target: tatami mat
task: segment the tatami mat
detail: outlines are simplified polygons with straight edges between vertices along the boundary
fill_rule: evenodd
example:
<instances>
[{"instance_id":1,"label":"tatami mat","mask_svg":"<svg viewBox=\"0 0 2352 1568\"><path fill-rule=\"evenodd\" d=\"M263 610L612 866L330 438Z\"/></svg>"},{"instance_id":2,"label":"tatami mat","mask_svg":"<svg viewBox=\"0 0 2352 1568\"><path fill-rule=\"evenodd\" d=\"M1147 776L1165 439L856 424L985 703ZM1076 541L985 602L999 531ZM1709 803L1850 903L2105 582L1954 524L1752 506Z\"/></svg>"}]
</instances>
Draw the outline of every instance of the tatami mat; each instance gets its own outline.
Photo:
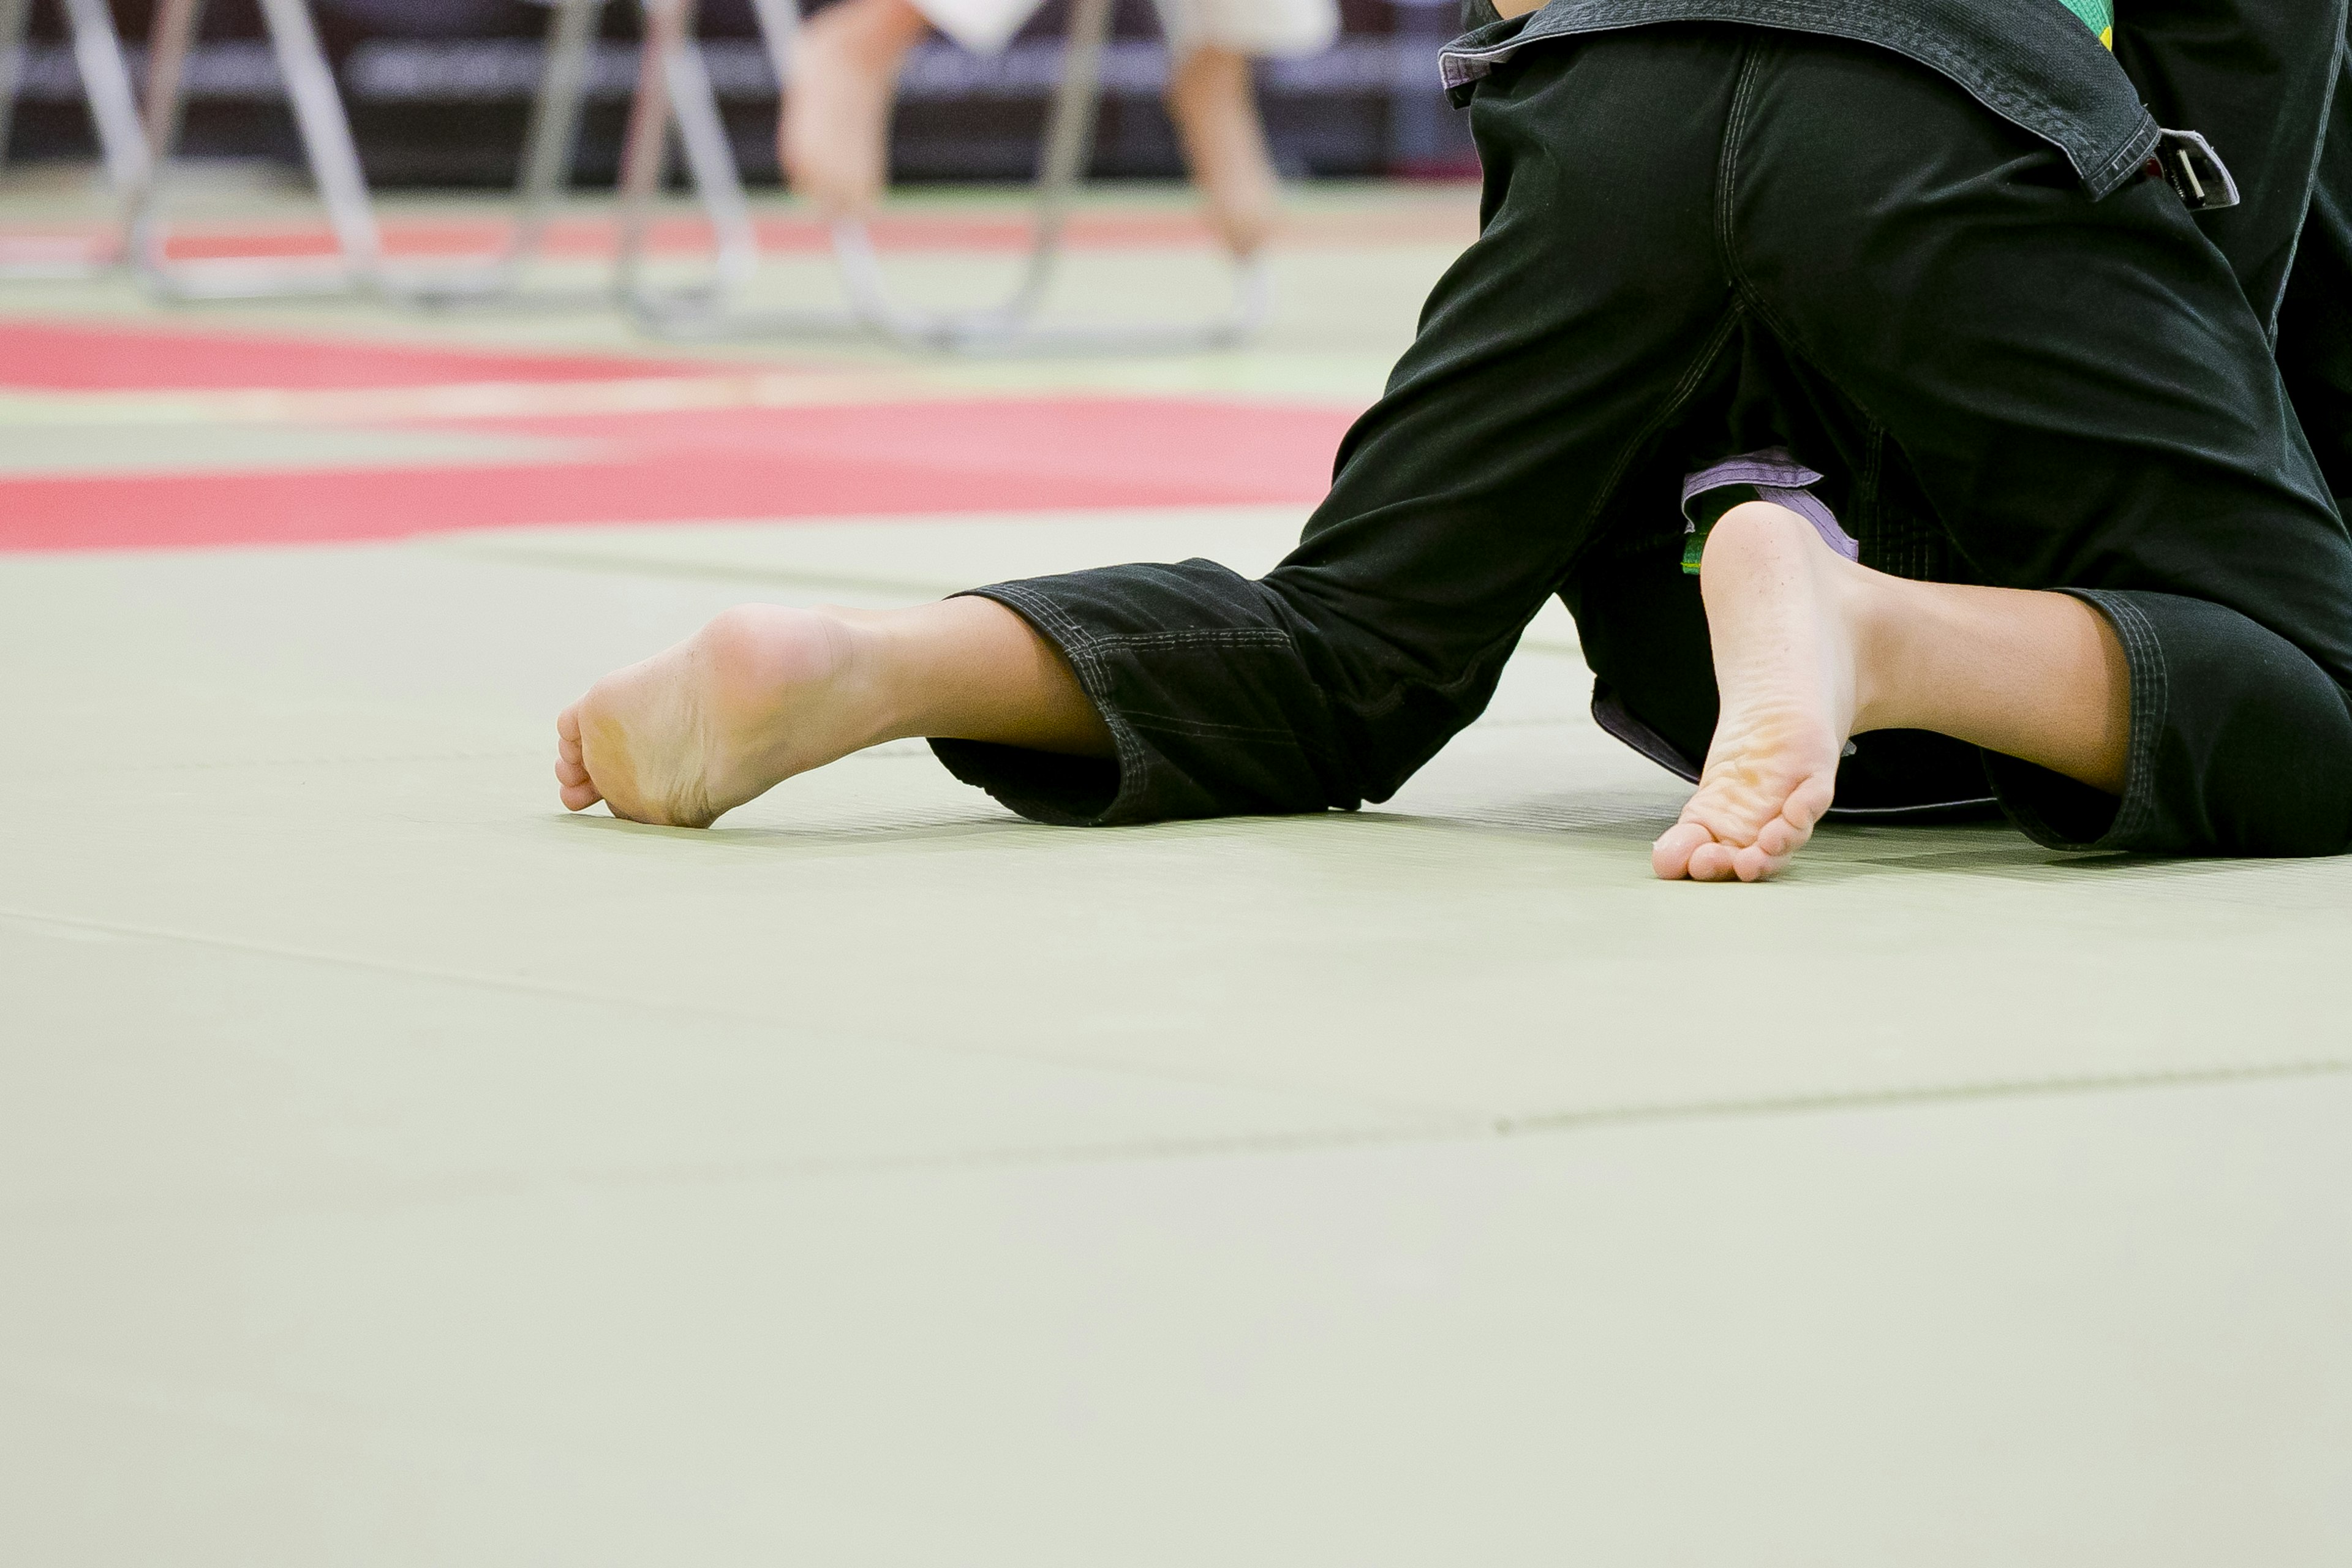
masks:
<instances>
[{"instance_id":1,"label":"tatami mat","mask_svg":"<svg viewBox=\"0 0 2352 1568\"><path fill-rule=\"evenodd\" d=\"M2341 999L2352 862L2177 862L2045 853L2001 826L1824 830L1786 880L1750 889L1660 885L1645 858L1684 787L1596 730L1572 623L1554 605L1535 620L1490 711L1393 800L1355 814L1078 832L1022 824L907 742L791 783L699 835L563 814L550 778L553 714L588 683L740 602L898 604L1007 576L1195 553L1260 571L1296 537L1339 426L1366 402L1468 220L1463 193L1321 195L1280 264L1283 312L1257 348L1197 359L933 364L854 347L647 349L602 316L401 317L324 303L168 318L114 283L27 289L0 339L0 1562L67 1565L811 1563L928 1568L1493 1563L2329 1568L2352 1555L2351 1038ZM1097 213L1071 308L1200 307L1222 279L1153 198ZM909 283L977 290L1007 266L1004 207L940 202L910 213ZM919 463L927 423L963 417L947 461ZM817 261L792 245L763 288L808 284Z\"/></svg>"},{"instance_id":2,"label":"tatami mat","mask_svg":"<svg viewBox=\"0 0 2352 1568\"><path fill-rule=\"evenodd\" d=\"M574 1176L544 1152L533 1184L459 1183L390 1204L335 1197L21 1215L9 1223L9 1335L0 1353L0 1527L21 1560L63 1563L577 1564L1162 1565L1859 1565L2335 1563L2346 1537L2347 1253L2340 1151L2352 1100L2341 1080L1717 1121L1351 1151L934 1168L846 1176ZM534 1121L515 1120L514 1147L543 1151Z\"/></svg>"},{"instance_id":3,"label":"tatami mat","mask_svg":"<svg viewBox=\"0 0 2352 1568\"><path fill-rule=\"evenodd\" d=\"M1735 890L1656 884L1645 845L1675 815L1681 786L1591 726L1570 626L1555 610L1540 620L1491 713L1391 802L1360 814L1080 833L1022 825L907 742L794 781L702 834L562 815L545 777L551 712L599 670L675 639L730 601L917 598L962 582L1117 556L1216 552L1252 567L1277 553L1297 514L1259 512L509 534L369 551L79 557L0 565L27 599L10 637L106 702L50 710L37 690L13 721L39 760L1 788L19 836L7 905L20 913L461 983L719 1015L782 1030L1181 1074L1459 1116L1522 1121L1739 1104L2352 1064L2352 1041L2331 1024L2336 952L2352 934L2352 868L2342 863L2173 863L2050 855L1998 824L1929 830L1832 827L1783 883ZM1799 984L1835 1005L1759 1014L1756 999Z\"/></svg>"}]
</instances>

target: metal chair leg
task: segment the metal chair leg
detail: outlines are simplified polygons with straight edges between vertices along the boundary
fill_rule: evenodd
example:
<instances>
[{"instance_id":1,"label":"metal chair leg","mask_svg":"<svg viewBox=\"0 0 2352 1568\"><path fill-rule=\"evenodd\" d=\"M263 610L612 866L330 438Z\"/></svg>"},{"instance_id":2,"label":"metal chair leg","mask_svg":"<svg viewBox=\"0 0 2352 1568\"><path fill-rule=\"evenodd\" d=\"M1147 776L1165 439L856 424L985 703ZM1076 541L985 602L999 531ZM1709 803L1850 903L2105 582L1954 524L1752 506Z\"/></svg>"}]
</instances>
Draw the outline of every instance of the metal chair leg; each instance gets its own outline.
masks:
<instances>
[{"instance_id":1,"label":"metal chair leg","mask_svg":"<svg viewBox=\"0 0 2352 1568\"><path fill-rule=\"evenodd\" d=\"M761 256L748 198L699 49L693 41L698 0L642 0L644 32L637 89L632 102L619 179L616 291L625 310L642 322L661 319L673 310L699 314L721 310L730 291L755 273ZM705 279L682 288L657 289L646 276L656 200L669 173L673 125L714 238L711 270Z\"/></svg>"},{"instance_id":2,"label":"metal chair leg","mask_svg":"<svg viewBox=\"0 0 2352 1568\"><path fill-rule=\"evenodd\" d=\"M73 36L76 59L110 181L116 189L132 188L144 177L148 162L135 92L121 40L107 0L64 0Z\"/></svg>"},{"instance_id":3,"label":"metal chair leg","mask_svg":"<svg viewBox=\"0 0 2352 1568\"><path fill-rule=\"evenodd\" d=\"M1250 335L1263 321L1269 299L1262 263L1241 264L1233 307L1210 321L1044 327L1035 323L1059 260L1071 202L1084 177L1101 95L1101 62L1109 34L1113 0L1076 0L1065 61L1042 153L1033 244L1020 283L1003 303L973 312L926 312L900 304L888 289L866 226L853 220L835 224L832 237L837 266L851 303L848 311L740 312L727 310L724 264L718 282L683 291L656 292L643 279L649 206L659 183L671 98L692 155L692 121L717 118L716 105L688 71L652 69L656 59L693 58L692 0L648 0L647 68L642 73L633 132L643 131L645 155L632 164L637 179L624 178L621 279L624 303L641 328L656 335L677 338L872 334L908 348L981 354L1188 352L1231 345ZM800 19L795 0L755 0L755 9L780 82L784 80ZM725 244L742 188L730 153L707 183L698 162L697 184Z\"/></svg>"},{"instance_id":4,"label":"metal chair leg","mask_svg":"<svg viewBox=\"0 0 2352 1568\"><path fill-rule=\"evenodd\" d=\"M120 194L137 189L146 180L147 150L127 63L107 0L64 0L77 65L110 188ZM0 246L0 279L87 277L101 273L120 264L125 252L120 234L91 242L68 241L61 246ZM0 163L4 163L22 74L32 0L0 0Z\"/></svg>"},{"instance_id":5,"label":"metal chair leg","mask_svg":"<svg viewBox=\"0 0 2352 1568\"><path fill-rule=\"evenodd\" d=\"M543 66L518 181L515 214L506 243L495 255L478 260L406 270L388 280L393 290L410 302L434 307L529 302L564 306L604 304L610 292L604 288L525 293L521 274L541 254L547 230L573 169L601 16L606 0L551 0Z\"/></svg>"},{"instance_id":6,"label":"metal chair leg","mask_svg":"<svg viewBox=\"0 0 2352 1568\"><path fill-rule=\"evenodd\" d=\"M0 0L0 166L5 164L13 129L17 98L21 89L26 63L32 0Z\"/></svg>"},{"instance_id":7,"label":"metal chair leg","mask_svg":"<svg viewBox=\"0 0 2352 1568\"><path fill-rule=\"evenodd\" d=\"M299 130L307 160L338 246L338 258L324 263L245 258L173 263L166 255L168 231L161 211L163 191L184 110L185 68L202 16L204 0L164 0L157 14L151 50L146 137L149 167L131 203L131 251L141 274L158 293L177 300L229 300L363 292L423 305L509 302L520 298L520 272L537 255L573 161L603 0L552 0L546 59L520 174L514 230L498 252L475 259L394 267L387 265L371 195L352 134L348 115L305 0L261 0L263 14ZM547 296L547 303L595 304L605 299L602 289ZM107 0L72 0L102 8Z\"/></svg>"},{"instance_id":8,"label":"metal chair leg","mask_svg":"<svg viewBox=\"0 0 2352 1568\"><path fill-rule=\"evenodd\" d=\"M569 182L576 157L591 66L604 0L556 0L551 15L542 79L534 105L519 184L519 204L509 258L526 258L536 255L555 205Z\"/></svg>"},{"instance_id":9,"label":"metal chair leg","mask_svg":"<svg viewBox=\"0 0 2352 1568\"><path fill-rule=\"evenodd\" d=\"M241 258L190 262L170 260L162 203L184 110L186 64L202 15L204 0L162 0L151 39L147 116L149 170L128 205L132 262L142 278L162 297L182 300L247 300L366 292L383 287L383 247L371 198L335 79L305 0L260 0L262 15L293 110L305 154L339 249L335 258L320 262Z\"/></svg>"}]
</instances>

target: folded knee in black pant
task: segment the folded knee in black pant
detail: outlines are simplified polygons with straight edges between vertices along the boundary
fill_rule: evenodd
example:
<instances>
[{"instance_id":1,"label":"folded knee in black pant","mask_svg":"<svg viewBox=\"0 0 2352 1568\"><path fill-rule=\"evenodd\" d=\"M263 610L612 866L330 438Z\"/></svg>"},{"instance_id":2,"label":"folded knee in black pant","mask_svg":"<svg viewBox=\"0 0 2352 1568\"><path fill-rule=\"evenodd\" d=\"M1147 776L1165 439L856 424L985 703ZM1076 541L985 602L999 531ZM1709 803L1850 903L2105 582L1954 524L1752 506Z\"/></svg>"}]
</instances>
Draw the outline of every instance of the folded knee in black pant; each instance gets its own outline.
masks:
<instances>
[{"instance_id":1,"label":"folded knee in black pant","mask_svg":"<svg viewBox=\"0 0 2352 1568\"><path fill-rule=\"evenodd\" d=\"M2131 671L2131 732L2126 789L2120 800L2015 759L1990 755L1987 764L2006 810L2024 831L2048 847L2185 854L2295 857L2339 854L2352 847L2352 697L2295 645L2234 610L2204 600L2164 593L2075 590L2106 616L2123 640Z\"/></svg>"}]
</instances>

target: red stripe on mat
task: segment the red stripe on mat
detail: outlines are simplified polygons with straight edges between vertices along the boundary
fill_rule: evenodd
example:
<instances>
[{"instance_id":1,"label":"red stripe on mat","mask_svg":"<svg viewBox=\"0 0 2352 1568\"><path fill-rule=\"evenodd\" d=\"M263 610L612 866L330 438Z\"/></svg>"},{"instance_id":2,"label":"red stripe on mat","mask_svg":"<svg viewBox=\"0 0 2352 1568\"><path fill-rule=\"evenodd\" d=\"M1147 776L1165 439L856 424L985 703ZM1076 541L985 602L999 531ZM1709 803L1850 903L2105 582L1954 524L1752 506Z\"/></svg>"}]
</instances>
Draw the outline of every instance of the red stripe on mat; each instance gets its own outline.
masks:
<instances>
[{"instance_id":1,"label":"red stripe on mat","mask_svg":"<svg viewBox=\"0 0 2352 1568\"><path fill-rule=\"evenodd\" d=\"M1349 416L1337 410L1259 407L1193 399L1034 398L667 411L611 415L509 417L467 421L467 429L583 441L622 441L632 453L651 459L816 461L982 479L995 474L1113 487L1138 483L1222 500L1234 489L1320 495ZM956 506L951 491L940 490L944 505Z\"/></svg>"},{"instance_id":2,"label":"red stripe on mat","mask_svg":"<svg viewBox=\"0 0 2352 1568\"><path fill-rule=\"evenodd\" d=\"M570 464L0 479L0 551L62 551L365 541L488 527L1066 510L1102 507L1314 502L1325 491L1332 452L1349 420L1343 413L1128 400L898 405L884 407L735 411L720 415L529 422L533 428L614 436L612 458Z\"/></svg>"},{"instance_id":3,"label":"red stripe on mat","mask_svg":"<svg viewBox=\"0 0 2352 1568\"><path fill-rule=\"evenodd\" d=\"M1024 219L982 216L908 216L877 217L870 226L871 238L883 250L1023 251L1034 242L1034 226ZM276 259L331 256L338 250L332 230L314 225L188 231L172 237L168 250L175 259L200 260L248 257ZM1213 234L1199 217L1188 215L1103 215L1072 217L1063 237L1072 247L1109 249L1210 245ZM415 260L493 254L504 242L509 229L499 222L461 219L399 221L382 226L385 254ZM612 224L572 221L550 225L541 239L542 255L572 260L610 258L617 248ZM761 249L779 254L814 254L831 249L830 226L813 219L785 217L758 219L755 228ZM707 222L690 218L658 220L648 232L647 245L660 254L684 254L710 248L713 232Z\"/></svg>"},{"instance_id":4,"label":"red stripe on mat","mask_svg":"<svg viewBox=\"0 0 2352 1568\"><path fill-rule=\"evenodd\" d=\"M377 388L496 382L550 382L650 378L709 373L709 365L617 356L506 353L217 331L91 326L79 322L0 322L0 386L48 391L286 389L294 390Z\"/></svg>"},{"instance_id":5,"label":"red stripe on mat","mask_svg":"<svg viewBox=\"0 0 2352 1568\"><path fill-rule=\"evenodd\" d=\"M1475 193L1455 199L1373 211L1294 211L1285 218L1283 242L1292 246L1465 243L1476 233ZM1029 219L1010 214L884 214L870 224L873 241L883 251L1018 252L1030 247L1034 231ZM194 260L235 258L287 258L333 255L337 245L331 231L316 223L188 228L172 237L168 251L176 259ZM1211 247L1215 239L1208 226L1193 213L1077 213L1067 219L1064 245L1082 250ZM504 245L509 229L499 219L394 219L381 226L386 254L411 259L488 257ZM574 260L610 258L615 250L613 224L607 222L567 220L551 225L541 239L544 255ZM816 254L831 247L830 227L813 217L765 216L755 223L761 248L779 254ZM679 254L709 248L710 226L700 220L669 217L654 225L647 240L656 253ZM60 228L53 237L21 235L18 239L65 245L100 242L107 231L86 226Z\"/></svg>"}]
</instances>

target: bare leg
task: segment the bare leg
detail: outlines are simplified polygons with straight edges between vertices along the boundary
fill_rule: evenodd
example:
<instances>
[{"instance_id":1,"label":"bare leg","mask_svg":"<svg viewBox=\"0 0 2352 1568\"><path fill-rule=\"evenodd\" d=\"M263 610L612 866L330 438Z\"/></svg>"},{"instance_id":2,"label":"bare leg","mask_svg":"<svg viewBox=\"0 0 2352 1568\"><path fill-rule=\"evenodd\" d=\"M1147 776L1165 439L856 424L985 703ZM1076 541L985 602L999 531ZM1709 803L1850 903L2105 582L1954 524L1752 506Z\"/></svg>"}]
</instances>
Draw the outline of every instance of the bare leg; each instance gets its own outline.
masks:
<instances>
[{"instance_id":1,"label":"bare leg","mask_svg":"<svg viewBox=\"0 0 2352 1568\"><path fill-rule=\"evenodd\" d=\"M1166 104L1181 136L1188 164L1203 195L1213 225L1235 255L1253 255L1270 237L1279 219L1279 186L1265 141L1247 57L1215 45L1193 47L1173 68Z\"/></svg>"},{"instance_id":2,"label":"bare leg","mask_svg":"<svg viewBox=\"0 0 2352 1568\"><path fill-rule=\"evenodd\" d=\"M881 612L745 605L724 613L685 643L605 678L560 717L556 773L564 805L579 812L604 799L616 816L647 823L701 827L791 776L881 742L923 735L988 741L1035 750L1108 757L1111 737L1061 656L1018 616L990 600L964 597L904 610Z\"/></svg>"},{"instance_id":3,"label":"bare leg","mask_svg":"<svg viewBox=\"0 0 2352 1568\"><path fill-rule=\"evenodd\" d=\"M2123 789L2129 718L2129 676L2118 639L2099 613L2068 595L1912 582L1863 568L1834 554L1801 516L1760 501L1728 511L1708 538L1700 573L1721 697L1721 713L1699 787L1676 825L1654 846L1654 869L1666 879L1755 881L1784 869L1832 802L1837 763L1851 735L1885 727L1929 730L2037 763L2111 794Z\"/></svg>"},{"instance_id":4,"label":"bare leg","mask_svg":"<svg viewBox=\"0 0 2352 1568\"><path fill-rule=\"evenodd\" d=\"M877 205L887 181L887 125L897 78L907 54L928 30L928 23L908 0L846 0L814 16L802 28L791 58L780 135L781 160L793 186L831 216L861 216Z\"/></svg>"}]
</instances>

